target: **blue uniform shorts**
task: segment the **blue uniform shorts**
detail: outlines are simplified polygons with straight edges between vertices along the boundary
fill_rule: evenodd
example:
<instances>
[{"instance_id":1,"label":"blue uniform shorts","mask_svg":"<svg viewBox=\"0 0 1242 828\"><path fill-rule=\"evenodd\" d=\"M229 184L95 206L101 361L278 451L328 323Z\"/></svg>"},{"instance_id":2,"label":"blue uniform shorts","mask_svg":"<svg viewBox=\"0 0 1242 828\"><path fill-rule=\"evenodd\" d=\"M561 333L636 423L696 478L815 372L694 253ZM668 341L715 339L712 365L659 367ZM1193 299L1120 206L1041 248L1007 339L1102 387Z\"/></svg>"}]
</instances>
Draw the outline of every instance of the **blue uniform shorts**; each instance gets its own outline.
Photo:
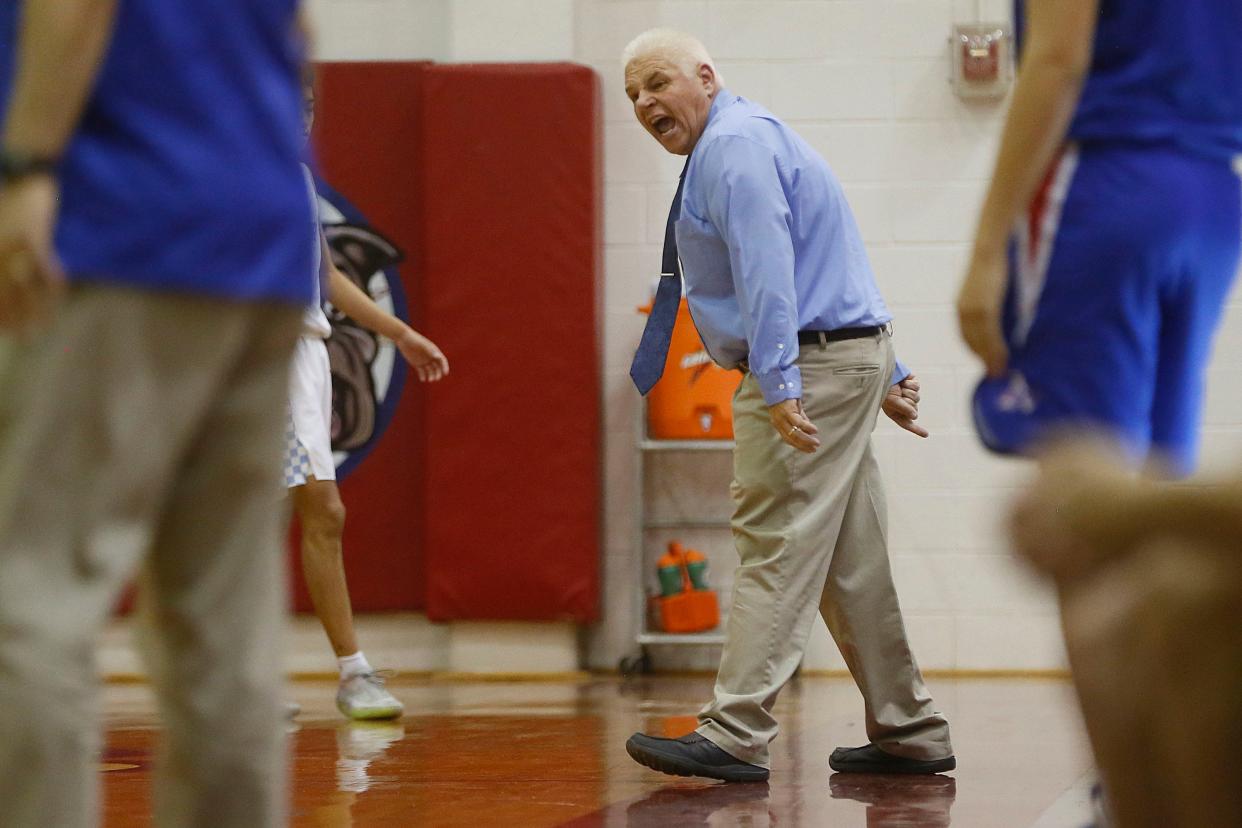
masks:
<instances>
[{"instance_id":1,"label":"blue uniform shorts","mask_svg":"<svg viewBox=\"0 0 1242 828\"><path fill-rule=\"evenodd\" d=\"M973 399L973 415L978 432L988 449L1007 454L1023 454L1051 432L1069 428L1103 429L1121 439L1138 460L1155 453L1184 475L1195 467L1205 376L1214 335L1237 270L1242 229L1242 185L1232 167L1159 146L1069 145L1059 157L1011 244L1011 281L1004 314L1004 330L1012 354L1007 377L980 382Z\"/></svg>"}]
</instances>

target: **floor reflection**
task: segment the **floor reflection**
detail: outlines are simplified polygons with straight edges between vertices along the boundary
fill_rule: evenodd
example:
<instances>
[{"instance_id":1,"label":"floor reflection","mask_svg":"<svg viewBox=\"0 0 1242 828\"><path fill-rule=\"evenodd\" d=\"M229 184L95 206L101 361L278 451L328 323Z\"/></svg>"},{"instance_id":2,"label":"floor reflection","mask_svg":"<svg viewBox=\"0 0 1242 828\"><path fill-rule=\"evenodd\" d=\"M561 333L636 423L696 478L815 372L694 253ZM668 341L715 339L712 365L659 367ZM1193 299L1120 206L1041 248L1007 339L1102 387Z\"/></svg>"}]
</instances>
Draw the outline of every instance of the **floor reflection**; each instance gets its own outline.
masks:
<instances>
[{"instance_id":1,"label":"floor reflection","mask_svg":"<svg viewBox=\"0 0 1242 828\"><path fill-rule=\"evenodd\" d=\"M377 774L373 766L381 761L391 746L405 738L406 726L402 721L379 721L375 722L341 722L335 726L335 791L321 791L311 804L302 805L306 796L295 796L294 824L309 823L321 828L349 828L376 824L359 810L363 795L374 788L388 785L395 791L400 790L402 780L399 773ZM314 786L294 785L295 789L305 793L308 786L313 793Z\"/></svg>"},{"instance_id":2,"label":"floor reflection","mask_svg":"<svg viewBox=\"0 0 1242 828\"><path fill-rule=\"evenodd\" d=\"M369 770L373 762L383 756L390 746L404 738L406 725L399 721L376 721L372 722L348 722L338 727L336 734L338 757L336 763L337 790L353 793L365 793L374 783Z\"/></svg>"},{"instance_id":3,"label":"floor reflection","mask_svg":"<svg viewBox=\"0 0 1242 828\"><path fill-rule=\"evenodd\" d=\"M851 800L866 804L866 828L946 828L951 825L950 812L956 798L956 778L942 775L884 775L835 773L828 778L831 798L841 800Z\"/></svg>"},{"instance_id":4,"label":"floor reflection","mask_svg":"<svg viewBox=\"0 0 1242 828\"><path fill-rule=\"evenodd\" d=\"M701 826L744 826L758 828L775 824L769 809L770 785L766 782L739 784L710 784L706 786L673 786L662 788L631 804L625 809L625 825L629 828L661 828L675 825L679 828L697 828Z\"/></svg>"}]
</instances>

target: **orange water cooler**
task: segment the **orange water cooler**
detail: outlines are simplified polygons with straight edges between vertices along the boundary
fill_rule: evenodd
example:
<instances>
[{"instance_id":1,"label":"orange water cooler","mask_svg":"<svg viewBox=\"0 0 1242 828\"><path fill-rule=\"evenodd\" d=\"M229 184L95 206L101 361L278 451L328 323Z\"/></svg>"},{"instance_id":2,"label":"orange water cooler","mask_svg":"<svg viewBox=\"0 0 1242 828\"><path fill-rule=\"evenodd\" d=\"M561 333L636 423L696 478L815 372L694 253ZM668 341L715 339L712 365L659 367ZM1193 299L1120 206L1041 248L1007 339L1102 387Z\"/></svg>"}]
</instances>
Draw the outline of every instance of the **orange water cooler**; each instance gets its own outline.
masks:
<instances>
[{"instance_id":1,"label":"orange water cooler","mask_svg":"<svg viewBox=\"0 0 1242 828\"><path fill-rule=\"evenodd\" d=\"M682 297L663 375L648 394L648 435L654 439L733 439L731 400L741 380L740 371L724 369L713 363L703 345L691 318L687 300ZM649 306L638 309L644 313L651 312Z\"/></svg>"}]
</instances>

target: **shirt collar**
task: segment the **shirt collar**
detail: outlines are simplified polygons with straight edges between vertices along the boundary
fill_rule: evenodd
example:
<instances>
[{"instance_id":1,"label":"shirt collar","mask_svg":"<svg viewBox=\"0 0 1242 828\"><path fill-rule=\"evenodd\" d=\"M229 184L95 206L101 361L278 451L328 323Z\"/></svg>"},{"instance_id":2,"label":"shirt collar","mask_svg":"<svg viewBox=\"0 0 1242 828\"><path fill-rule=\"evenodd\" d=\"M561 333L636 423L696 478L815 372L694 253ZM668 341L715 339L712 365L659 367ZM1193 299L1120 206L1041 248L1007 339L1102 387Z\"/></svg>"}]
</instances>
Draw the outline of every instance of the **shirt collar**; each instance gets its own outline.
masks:
<instances>
[{"instance_id":1,"label":"shirt collar","mask_svg":"<svg viewBox=\"0 0 1242 828\"><path fill-rule=\"evenodd\" d=\"M700 136L695 148L700 144L716 118L723 110L741 100L740 96L735 95L722 87L714 98L709 113L703 132ZM690 155L687 159L686 165L682 173L683 178L688 171L694 150L692 150Z\"/></svg>"},{"instance_id":2,"label":"shirt collar","mask_svg":"<svg viewBox=\"0 0 1242 828\"><path fill-rule=\"evenodd\" d=\"M733 94L724 88L721 88L713 100L707 123L709 126L722 110L740 100L739 96Z\"/></svg>"}]
</instances>

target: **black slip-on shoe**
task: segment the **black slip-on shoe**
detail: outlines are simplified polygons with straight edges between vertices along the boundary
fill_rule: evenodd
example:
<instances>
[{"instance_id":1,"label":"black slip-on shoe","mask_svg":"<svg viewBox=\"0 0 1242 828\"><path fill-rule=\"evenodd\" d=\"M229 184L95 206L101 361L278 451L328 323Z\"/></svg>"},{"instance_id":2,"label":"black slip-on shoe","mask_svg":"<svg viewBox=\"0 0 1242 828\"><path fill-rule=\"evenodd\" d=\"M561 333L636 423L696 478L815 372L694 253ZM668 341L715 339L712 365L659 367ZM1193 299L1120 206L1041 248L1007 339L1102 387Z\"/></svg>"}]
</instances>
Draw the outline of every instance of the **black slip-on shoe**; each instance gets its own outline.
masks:
<instances>
[{"instance_id":1,"label":"black slip-on shoe","mask_svg":"<svg viewBox=\"0 0 1242 828\"><path fill-rule=\"evenodd\" d=\"M676 739L655 737L637 732L627 740L626 747L628 754L637 762L652 769L669 775L706 777L731 782L762 782L770 778L768 769L740 761L697 733L691 733Z\"/></svg>"},{"instance_id":2,"label":"black slip-on shoe","mask_svg":"<svg viewBox=\"0 0 1242 828\"><path fill-rule=\"evenodd\" d=\"M934 774L953 770L957 767L954 755L936 760L919 760L900 757L885 752L872 743L861 747L849 748L838 748L830 754L829 763L831 770L846 773L910 774Z\"/></svg>"}]
</instances>

